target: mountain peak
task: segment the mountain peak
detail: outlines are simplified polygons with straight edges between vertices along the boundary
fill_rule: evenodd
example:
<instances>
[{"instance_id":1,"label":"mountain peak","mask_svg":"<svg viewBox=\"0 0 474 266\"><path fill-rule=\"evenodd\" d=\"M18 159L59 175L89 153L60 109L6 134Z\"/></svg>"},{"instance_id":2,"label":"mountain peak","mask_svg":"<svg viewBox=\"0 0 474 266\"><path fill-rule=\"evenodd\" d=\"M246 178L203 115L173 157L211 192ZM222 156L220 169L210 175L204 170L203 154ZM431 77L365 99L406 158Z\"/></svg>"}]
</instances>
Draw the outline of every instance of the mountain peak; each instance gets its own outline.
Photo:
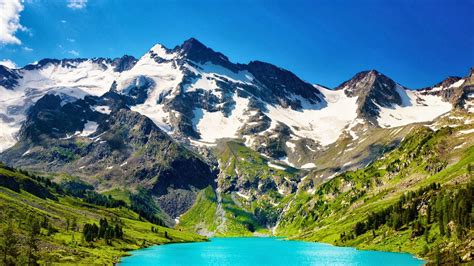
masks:
<instances>
[{"instance_id":1,"label":"mountain peak","mask_svg":"<svg viewBox=\"0 0 474 266\"><path fill-rule=\"evenodd\" d=\"M356 78L362 78L366 77L376 79L378 78L389 79L386 75L382 73L375 69L370 69L372 70L368 70L362 71L358 73L353 77Z\"/></svg>"},{"instance_id":2,"label":"mountain peak","mask_svg":"<svg viewBox=\"0 0 474 266\"><path fill-rule=\"evenodd\" d=\"M340 89L347 90L355 86L360 83L363 83L362 86L356 86L362 89L372 89L377 86L373 86L378 82L384 84L390 85L392 87L391 85L395 85L395 82L390 78L377 70L373 69L371 70L367 70L356 73L352 78L344 82L334 89L338 90Z\"/></svg>"},{"instance_id":3,"label":"mountain peak","mask_svg":"<svg viewBox=\"0 0 474 266\"><path fill-rule=\"evenodd\" d=\"M238 66L230 62L228 58L224 54L215 51L205 45L201 42L195 38L190 38L181 45L174 48L172 52L177 52L181 56L194 62L203 64L208 62L225 67L235 72L238 71Z\"/></svg>"},{"instance_id":4,"label":"mountain peak","mask_svg":"<svg viewBox=\"0 0 474 266\"><path fill-rule=\"evenodd\" d=\"M375 118L379 116L380 107L390 107L394 105L403 105L402 99L397 89L400 86L390 78L376 70L373 69L360 72L355 75L350 79L346 81L337 87L336 90L343 90L348 97L357 97L358 109L359 116L363 117L376 124Z\"/></svg>"},{"instance_id":5,"label":"mountain peak","mask_svg":"<svg viewBox=\"0 0 474 266\"><path fill-rule=\"evenodd\" d=\"M187 40L183 42L183 44L179 47L184 50L194 49L198 49L209 48L206 46L201 42L195 38L193 37L192 37Z\"/></svg>"}]
</instances>

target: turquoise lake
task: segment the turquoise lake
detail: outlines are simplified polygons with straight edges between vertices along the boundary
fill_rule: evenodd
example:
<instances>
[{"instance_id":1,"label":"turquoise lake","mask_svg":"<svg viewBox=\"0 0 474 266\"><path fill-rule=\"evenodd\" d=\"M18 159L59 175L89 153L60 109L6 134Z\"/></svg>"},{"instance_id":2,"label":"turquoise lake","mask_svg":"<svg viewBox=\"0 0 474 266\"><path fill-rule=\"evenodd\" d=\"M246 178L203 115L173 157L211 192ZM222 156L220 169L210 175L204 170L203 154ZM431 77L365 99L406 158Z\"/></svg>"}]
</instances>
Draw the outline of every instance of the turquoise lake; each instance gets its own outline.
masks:
<instances>
[{"instance_id":1,"label":"turquoise lake","mask_svg":"<svg viewBox=\"0 0 474 266\"><path fill-rule=\"evenodd\" d=\"M120 265L219 265L223 266L228 265L306 265L401 265L405 266L416 265L423 265L425 262L409 254L373 251L362 251L352 248L331 246L326 244L297 241L287 241L276 238L212 238L210 242L174 244L156 246L131 252L132 256L124 257Z\"/></svg>"}]
</instances>

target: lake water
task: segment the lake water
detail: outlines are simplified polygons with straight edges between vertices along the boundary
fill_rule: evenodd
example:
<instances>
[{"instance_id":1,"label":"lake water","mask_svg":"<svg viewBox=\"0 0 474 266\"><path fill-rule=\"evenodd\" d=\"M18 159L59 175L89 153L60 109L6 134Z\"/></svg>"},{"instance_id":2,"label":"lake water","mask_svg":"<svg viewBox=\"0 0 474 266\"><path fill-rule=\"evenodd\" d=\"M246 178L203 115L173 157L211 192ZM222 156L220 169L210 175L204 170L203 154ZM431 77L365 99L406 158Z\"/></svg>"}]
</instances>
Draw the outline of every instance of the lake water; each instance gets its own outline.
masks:
<instances>
[{"instance_id":1,"label":"lake water","mask_svg":"<svg viewBox=\"0 0 474 266\"><path fill-rule=\"evenodd\" d=\"M174 244L156 246L131 252L133 255L122 259L121 265L218 265L222 266L229 265L286 265L372 265L401 265L405 266L416 265L423 265L424 261L418 259L409 254L373 251L362 251L352 248L331 246L326 244L297 241L287 241L276 238L212 238L210 242Z\"/></svg>"}]
</instances>

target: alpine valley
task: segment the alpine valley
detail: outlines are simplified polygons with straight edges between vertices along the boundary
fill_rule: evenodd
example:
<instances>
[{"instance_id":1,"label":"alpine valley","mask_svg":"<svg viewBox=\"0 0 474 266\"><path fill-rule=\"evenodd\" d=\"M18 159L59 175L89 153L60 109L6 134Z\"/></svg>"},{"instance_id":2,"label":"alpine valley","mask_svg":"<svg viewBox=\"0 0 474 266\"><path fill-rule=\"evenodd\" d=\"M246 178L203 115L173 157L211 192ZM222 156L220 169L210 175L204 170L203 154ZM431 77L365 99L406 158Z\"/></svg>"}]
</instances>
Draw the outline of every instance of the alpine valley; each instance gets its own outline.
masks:
<instances>
[{"instance_id":1,"label":"alpine valley","mask_svg":"<svg viewBox=\"0 0 474 266\"><path fill-rule=\"evenodd\" d=\"M0 65L0 219L4 235L13 234L34 244L30 248L40 263L114 263L129 250L151 245L172 242L203 241L212 236L255 236L270 235L368 249L411 253L425 259L429 263L472 263L474 256L473 225L474 179L474 68L464 77L449 77L430 87L415 90L407 88L376 70L362 71L335 88L305 82L289 71L265 62L253 61L247 64L233 63L224 55L192 38L172 49L157 44L140 58L46 59L14 70Z\"/></svg>"}]
</instances>

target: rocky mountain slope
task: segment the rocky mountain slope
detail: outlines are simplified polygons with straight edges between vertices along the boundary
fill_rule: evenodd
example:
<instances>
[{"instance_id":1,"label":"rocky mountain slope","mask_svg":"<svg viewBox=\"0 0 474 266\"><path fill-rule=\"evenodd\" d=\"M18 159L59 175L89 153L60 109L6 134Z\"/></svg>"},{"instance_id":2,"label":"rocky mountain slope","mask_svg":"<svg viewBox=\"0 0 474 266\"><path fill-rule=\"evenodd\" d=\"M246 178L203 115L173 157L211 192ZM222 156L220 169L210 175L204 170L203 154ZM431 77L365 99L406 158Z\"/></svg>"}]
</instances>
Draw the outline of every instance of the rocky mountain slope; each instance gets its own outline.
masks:
<instances>
[{"instance_id":1,"label":"rocky mountain slope","mask_svg":"<svg viewBox=\"0 0 474 266\"><path fill-rule=\"evenodd\" d=\"M432 93L422 93L409 90L375 70L359 73L333 90L309 84L288 71L264 62L253 61L248 64L234 64L223 55L205 46L196 39L190 39L171 50L157 44L138 60L128 56L114 60L108 59L43 60L16 70L2 68L2 96L1 108L4 149L14 144L15 136L24 120L28 108L44 94L52 93L69 97L82 98L86 95L99 96L110 90L132 97L134 101L129 104L131 109L149 117L162 129L175 138L199 146L213 145L219 138L243 138L249 146L277 159L290 155L294 144L303 143L301 152L306 152L335 143L342 134L361 124L368 123L373 126L391 128L412 123L430 121L451 109L453 105L445 97ZM286 138L288 145L281 146L274 140L276 136ZM299 167L305 163L289 160ZM463 84L459 82L451 85L455 89ZM265 148L265 144L278 147ZM216 135L217 124L219 131Z\"/></svg>"},{"instance_id":2,"label":"rocky mountain slope","mask_svg":"<svg viewBox=\"0 0 474 266\"><path fill-rule=\"evenodd\" d=\"M178 144L146 117L130 110L126 106L127 98L111 92L99 97L89 96L73 102L64 103L60 96L48 94L42 97L28 112L27 119L20 130L18 143L1 155L1 160L9 164L27 168L34 171L64 173L79 177L101 191L126 187L130 192L135 192L140 188L144 188L151 193L165 214L162 218L171 223L172 219L187 210L192 204L198 190L214 184L216 174L212 167L200 156Z\"/></svg>"}]
</instances>

